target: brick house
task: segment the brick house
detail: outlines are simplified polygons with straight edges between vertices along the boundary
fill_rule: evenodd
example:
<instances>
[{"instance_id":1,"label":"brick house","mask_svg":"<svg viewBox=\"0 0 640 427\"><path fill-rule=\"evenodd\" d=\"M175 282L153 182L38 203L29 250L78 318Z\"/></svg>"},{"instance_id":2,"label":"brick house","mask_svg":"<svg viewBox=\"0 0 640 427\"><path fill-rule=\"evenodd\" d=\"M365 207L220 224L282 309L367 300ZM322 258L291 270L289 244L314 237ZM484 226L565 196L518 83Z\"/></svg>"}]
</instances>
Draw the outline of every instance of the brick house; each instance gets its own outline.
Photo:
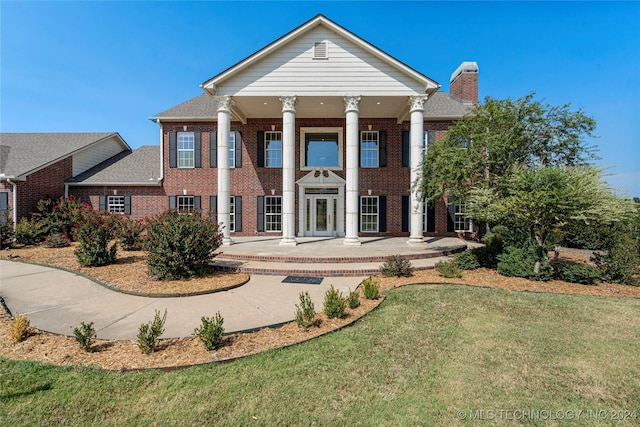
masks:
<instances>
[{"instance_id":1,"label":"brick house","mask_svg":"<svg viewBox=\"0 0 640 427\"><path fill-rule=\"evenodd\" d=\"M463 205L443 203L426 210L416 192L410 190L420 173L420 164L424 147L443 137L454 120L460 119L478 100L478 64L464 61L451 76L451 94L439 91L440 84L394 58L320 14L264 48L201 84L204 93L150 118L160 127L160 145L124 152L66 180L69 191L99 209L142 218L170 208L185 212L196 210L212 215L225 226L223 244L232 244L234 236L279 236L283 245L295 245L297 237L322 236L343 238L346 245L359 245L363 236L408 236L410 242L421 242L424 235L445 235L468 231L470 224L463 218Z\"/></svg>"}]
</instances>

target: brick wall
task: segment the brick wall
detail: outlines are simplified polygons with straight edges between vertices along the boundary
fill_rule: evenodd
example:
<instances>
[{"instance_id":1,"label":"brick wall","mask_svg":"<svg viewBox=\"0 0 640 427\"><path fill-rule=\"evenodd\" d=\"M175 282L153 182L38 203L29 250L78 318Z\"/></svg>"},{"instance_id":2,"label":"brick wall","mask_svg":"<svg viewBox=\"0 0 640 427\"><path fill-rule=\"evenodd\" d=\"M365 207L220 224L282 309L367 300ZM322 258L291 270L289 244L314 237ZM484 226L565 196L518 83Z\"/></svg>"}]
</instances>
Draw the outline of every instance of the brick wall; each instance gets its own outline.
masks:
<instances>
[{"instance_id":1,"label":"brick wall","mask_svg":"<svg viewBox=\"0 0 640 427\"><path fill-rule=\"evenodd\" d=\"M114 195L123 196L127 195L131 197L131 217L134 219L142 219L153 216L168 209L167 195L162 187L152 186L115 186L111 187L101 186L71 186L68 193L78 198L83 202L88 203L95 211L99 210L99 197L103 195L106 196Z\"/></svg>"}]
</instances>

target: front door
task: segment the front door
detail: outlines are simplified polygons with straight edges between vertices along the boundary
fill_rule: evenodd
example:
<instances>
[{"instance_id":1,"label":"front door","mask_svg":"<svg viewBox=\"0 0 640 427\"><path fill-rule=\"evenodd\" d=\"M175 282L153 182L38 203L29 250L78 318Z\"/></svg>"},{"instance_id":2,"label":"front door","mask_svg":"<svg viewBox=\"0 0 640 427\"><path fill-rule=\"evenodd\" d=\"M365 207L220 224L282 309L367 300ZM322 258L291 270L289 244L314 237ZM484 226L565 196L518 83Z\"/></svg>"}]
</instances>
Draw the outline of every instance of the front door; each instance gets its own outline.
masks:
<instances>
[{"instance_id":1,"label":"front door","mask_svg":"<svg viewBox=\"0 0 640 427\"><path fill-rule=\"evenodd\" d=\"M316 196L307 196L307 218L308 230L312 236L334 236L336 228L337 202L337 197L325 196L318 195Z\"/></svg>"}]
</instances>

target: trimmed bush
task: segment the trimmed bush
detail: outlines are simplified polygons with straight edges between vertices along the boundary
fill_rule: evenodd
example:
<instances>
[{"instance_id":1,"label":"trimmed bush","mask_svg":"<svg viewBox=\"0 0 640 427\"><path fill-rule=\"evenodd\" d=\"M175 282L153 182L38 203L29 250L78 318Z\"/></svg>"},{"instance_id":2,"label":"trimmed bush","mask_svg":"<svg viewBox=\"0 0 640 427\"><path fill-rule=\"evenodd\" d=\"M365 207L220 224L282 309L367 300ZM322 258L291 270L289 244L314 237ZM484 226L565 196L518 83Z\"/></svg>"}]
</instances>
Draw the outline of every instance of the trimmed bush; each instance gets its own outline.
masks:
<instances>
[{"instance_id":1,"label":"trimmed bush","mask_svg":"<svg viewBox=\"0 0 640 427\"><path fill-rule=\"evenodd\" d=\"M0 216L0 249L7 249L13 247L14 241L14 234L13 223L8 211L4 211Z\"/></svg>"},{"instance_id":2,"label":"trimmed bush","mask_svg":"<svg viewBox=\"0 0 640 427\"><path fill-rule=\"evenodd\" d=\"M308 292L305 291L300 293L299 297L300 301L300 305L296 305L295 321L297 325L307 331L309 327L316 324L315 317L315 309L314 304Z\"/></svg>"},{"instance_id":3,"label":"trimmed bush","mask_svg":"<svg viewBox=\"0 0 640 427\"><path fill-rule=\"evenodd\" d=\"M205 346L207 350L214 350L219 348L222 343L224 332L224 328L223 326L224 320L219 311L218 311L214 317L201 317L201 325L194 330L194 335L198 337Z\"/></svg>"},{"instance_id":4,"label":"trimmed bush","mask_svg":"<svg viewBox=\"0 0 640 427\"><path fill-rule=\"evenodd\" d=\"M44 241L43 246L47 248L57 248L68 247L71 242L67 235L59 232L54 233L50 234L46 237Z\"/></svg>"},{"instance_id":5,"label":"trimmed bush","mask_svg":"<svg viewBox=\"0 0 640 427\"><path fill-rule=\"evenodd\" d=\"M616 239L612 246L606 254L595 254L592 258L600 272L602 280L634 286L638 286L639 281L637 276L640 274L640 256L638 253L638 243L627 234L622 232Z\"/></svg>"},{"instance_id":6,"label":"trimmed bush","mask_svg":"<svg viewBox=\"0 0 640 427\"><path fill-rule=\"evenodd\" d=\"M164 325L166 321L167 314L167 310L165 309L164 315L161 319L159 310L155 310L154 320L146 324L140 324L139 331L137 337L137 343L139 348L143 354L150 354L156 351L159 338L164 332Z\"/></svg>"},{"instance_id":7,"label":"trimmed bush","mask_svg":"<svg viewBox=\"0 0 640 427\"><path fill-rule=\"evenodd\" d=\"M534 247L528 246L523 248L513 246L509 246L505 248L504 252L497 257L498 261L497 269L500 274L511 277L520 277L540 281L546 281L550 280L552 272L552 268L547 259L538 256ZM534 270L536 262L540 262L539 272L535 274Z\"/></svg>"},{"instance_id":8,"label":"trimmed bush","mask_svg":"<svg viewBox=\"0 0 640 427\"><path fill-rule=\"evenodd\" d=\"M359 295L360 294L356 291L350 291L347 300L348 300L348 304L350 309L354 309L360 306Z\"/></svg>"},{"instance_id":9,"label":"trimmed bush","mask_svg":"<svg viewBox=\"0 0 640 427\"><path fill-rule=\"evenodd\" d=\"M137 220L133 220L127 217L118 218L117 225L116 238L117 238L122 249L126 251L137 251L143 249L143 233L145 229L145 225L143 221Z\"/></svg>"},{"instance_id":10,"label":"trimmed bush","mask_svg":"<svg viewBox=\"0 0 640 427\"><path fill-rule=\"evenodd\" d=\"M454 261L459 268L463 270L471 270L479 268L480 264L476 256L477 255L470 251L464 251L466 252L459 253L454 256Z\"/></svg>"},{"instance_id":11,"label":"trimmed bush","mask_svg":"<svg viewBox=\"0 0 640 427\"><path fill-rule=\"evenodd\" d=\"M440 261L435 265L436 269L443 277L448 278L462 278L462 272L454 261Z\"/></svg>"},{"instance_id":12,"label":"trimmed bush","mask_svg":"<svg viewBox=\"0 0 640 427\"><path fill-rule=\"evenodd\" d=\"M369 277L362 282L363 292L366 299L373 300L378 299L380 295L379 292L379 282L375 280L371 277Z\"/></svg>"},{"instance_id":13,"label":"trimmed bush","mask_svg":"<svg viewBox=\"0 0 640 427\"><path fill-rule=\"evenodd\" d=\"M14 342L18 343L23 341L33 334L36 331L30 326L30 322L27 317L27 316L16 313L13 318L10 334L11 338Z\"/></svg>"},{"instance_id":14,"label":"trimmed bush","mask_svg":"<svg viewBox=\"0 0 640 427\"><path fill-rule=\"evenodd\" d=\"M148 258L149 274L163 280L171 280L194 276L203 276L208 270L211 259L215 256L214 251L222 244L222 235L219 231L218 224L203 218L198 213L181 215L174 211L168 211L150 220L147 225L148 237L146 247Z\"/></svg>"},{"instance_id":15,"label":"trimmed bush","mask_svg":"<svg viewBox=\"0 0 640 427\"><path fill-rule=\"evenodd\" d=\"M324 307L323 312L330 318L339 318L344 316L347 304L347 300L343 296L341 292L337 290L331 285L330 289L326 291L324 301Z\"/></svg>"},{"instance_id":16,"label":"trimmed bush","mask_svg":"<svg viewBox=\"0 0 640 427\"><path fill-rule=\"evenodd\" d=\"M36 245L42 242L45 238L45 226L41 221L35 220L30 221L23 217L16 225L14 233L16 243L18 244L27 246Z\"/></svg>"},{"instance_id":17,"label":"trimmed bush","mask_svg":"<svg viewBox=\"0 0 640 427\"><path fill-rule=\"evenodd\" d=\"M577 283L585 285L596 285L596 280L600 277L599 271L595 268L590 266L567 262L562 262L554 265L554 278L572 283Z\"/></svg>"},{"instance_id":18,"label":"trimmed bush","mask_svg":"<svg viewBox=\"0 0 640 427\"><path fill-rule=\"evenodd\" d=\"M112 264L116 259L117 246L114 244L109 246L111 241L114 237L113 221L107 216L103 215L94 214L85 216L85 222L78 227L77 238L80 244L78 248L74 252L80 265L88 267L102 266Z\"/></svg>"},{"instance_id":19,"label":"trimmed bush","mask_svg":"<svg viewBox=\"0 0 640 427\"><path fill-rule=\"evenodd\" d=\"M92 352L93 350L92 346L95 342L96 332L93 326L94 325L93 321L87 324L81 321L81 326L74 328L73 333L77 342L80 345L81 349L87 352Z\"/></svg>"},{"instance_id":20,"label":"trimmed bush","mask_svg":"<svg viewBox=\"0 0 640 427\"><path fill-rule=\"evenodd\" d=\"M393 255L388 258L380 268L382 274L387 277L410 277L413 273L413 267L412 263L408 260L404 258L399 255Z\"/></svg>"}]
</instances>

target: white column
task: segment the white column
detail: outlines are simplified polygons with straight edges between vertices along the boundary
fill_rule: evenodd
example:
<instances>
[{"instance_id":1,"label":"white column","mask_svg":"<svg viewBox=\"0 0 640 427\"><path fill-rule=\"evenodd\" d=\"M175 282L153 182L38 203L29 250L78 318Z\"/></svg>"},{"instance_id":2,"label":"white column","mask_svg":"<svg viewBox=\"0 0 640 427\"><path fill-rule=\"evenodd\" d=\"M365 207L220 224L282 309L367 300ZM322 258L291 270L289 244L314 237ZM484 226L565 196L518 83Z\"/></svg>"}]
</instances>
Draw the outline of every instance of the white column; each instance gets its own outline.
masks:
<instances>
[{"instance_id":1,"label":"white column","mask_svg":"<svg viewBox=\"0 0 640 427\"><path fill-rule=\"evenodd\" d=\"M283 125L282 140L282 172L283 180L282 213L282 238L279 245L295 246L297 243L295 239L295 117L297 98L296 96L284 96L279 98L282 103Z\"/></svg>"},{"instance_id":2,"label":"white column","mask_svg":"<svg viewBox=\"0 0 640 427\"><path fill-rule=\"evenodd\" d=\"M411 116L410 139L410 177L411 181L410 218L410 235L408 243L413 244L423 243L423 205L417 185L421 176L421 164L423 153L424 111L424 104L427 99L427 95L409 96Z\"/></svg>"},{"instance_id":3,"label":"white column","mask_svg":"<svg viewBox=\"0 0 640 427\"><path fill-rule=\"evenodd\" d=\"M217 104L217 157L218 179L217 210L218 222L224 226L222 245L229 246L233 244L230 234L229 226L230 222L230 154L229 150L230 128L230 110L233 101L230 96L214 97Z\"/></svg>"},{"instance_id":4,"label":"white column","mask_svg":"<svg viewBox=\"0 0 640 427\"><path fill-rule=\"evenodd\" d=\"M346 220L345 218L346 225L344 245L361 245L358 235L358 220L359 188L358 173L359 161L358 156L359 150L358 125L360 96L344 96L346 119Z\"/></svg>"}]
</instances>

